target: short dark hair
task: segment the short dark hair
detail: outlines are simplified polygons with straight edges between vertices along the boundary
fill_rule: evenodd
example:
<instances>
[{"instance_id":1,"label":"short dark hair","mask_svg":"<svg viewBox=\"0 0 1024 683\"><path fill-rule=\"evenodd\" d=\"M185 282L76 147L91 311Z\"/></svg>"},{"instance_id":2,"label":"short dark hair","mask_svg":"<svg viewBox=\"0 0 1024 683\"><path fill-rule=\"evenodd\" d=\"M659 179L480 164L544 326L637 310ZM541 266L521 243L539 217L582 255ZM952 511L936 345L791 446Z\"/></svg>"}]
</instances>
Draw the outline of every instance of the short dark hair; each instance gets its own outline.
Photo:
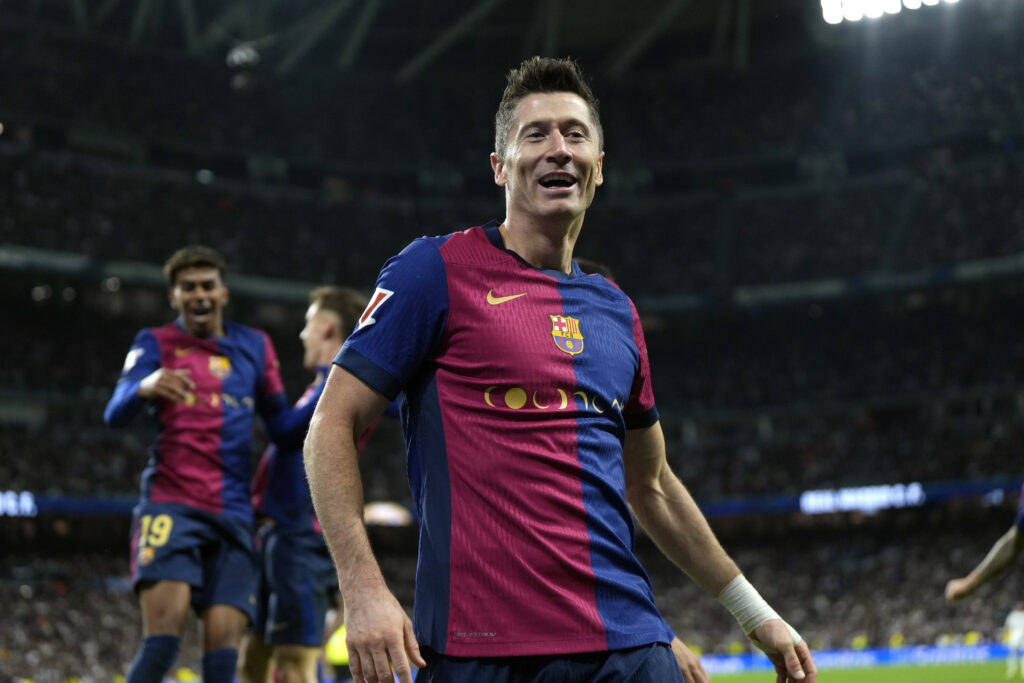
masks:
<instances>
[{"instance_id":1,"label":"short dark hair","mask_svg":"<svg viewBox=\"0 0 1024 683\"><path fill-rule=\"evenodd\" d=\"M612 270L606 264L583 257L573 257L583 274L598 274L604 277L608 280L614 282L615 278Z\"/></svg>"},{"instance_id":2,"label":"short dark hair","mask_svg":"<svg viewBox=\"0 0 1024 683\"><path fill-rule=\"evenodd\" d=\"M183 270L191 268L215 268L223 280L226 273L226 262L219 252L209 247L201 245L189 245L178 250L164 263L163 270L169 287L173 288L176 283L176 276Z\"/></svg>"},{"instance_id":3,"label":"short dark hair","mask_svg":"<svg viewBox=\"0 0 1024 683\"><path fill-rule=\"evenodd\" d=\"M341 287L327 285L318 287L311 291L309 297L310 305L318 305L321 310L330 311L338 315L340 321L339 326L342 339L346 339L354 330L357 322L368 302L367 298L355 290Z\"/></svg>"},{"instance_id":4,"label":"short dark hair","mask_svg":"<svg viewBox=\"0 0 1024 683\"><path fill-rule=\"evenodd\" d=\"M500 157L504 157L508 137L515 120L515 109L520 101L531 94L540 93L568 92L580 96L586 103L597 130L599 149L604 150L603 130L600 122L598 102L585 78L579 65L571 58L553 58L534 56L522 62L518 68L510 70L507 75L507 83L495 116L495 153Z\"/></svg>"}]
</instances>

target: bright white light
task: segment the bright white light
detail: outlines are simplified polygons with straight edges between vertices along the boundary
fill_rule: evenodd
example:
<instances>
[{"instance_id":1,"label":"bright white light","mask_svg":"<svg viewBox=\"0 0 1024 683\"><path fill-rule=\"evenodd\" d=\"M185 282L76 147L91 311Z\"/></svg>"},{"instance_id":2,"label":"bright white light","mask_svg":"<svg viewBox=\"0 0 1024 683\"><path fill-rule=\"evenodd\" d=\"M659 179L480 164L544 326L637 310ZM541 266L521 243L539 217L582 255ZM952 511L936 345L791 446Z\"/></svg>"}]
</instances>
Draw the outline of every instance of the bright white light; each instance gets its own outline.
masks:
<instances>
[{"instance_id":1,"label":"bright white light","mask_svg":"<svg viewBox=\"0 0 1024 683\"><path fill-rule=\"evenodd\" d=\"M844 18L849 21L858 21L862 19L864 15L862 5L860 0L843 0L843 10Z\"/></svg>"},{"instance_id":2,"label":"bright white light","mask_svg":"<svg viewBox=\"0 0 1024 683\"><path fill-rule=\"evenodd\" d=\"M893 15L899 14L903 9L916 10L924 6L935 6L943 3L948 4L957 4L961 0L820 0L823 19L830 24L839 24L844 21L859 21L866 17L873 19L881 17L886 14Z\"/></svg>"},{"instance_id":3,"label":"bright white light","mask_svg":"<svg viewBox=\"0 0 1024 683\"><path fill-rule=\"evenodd\" d=\"M884 12L882 0L863 0L863 11L865 15L870 18L880 18Z\"/></svg>"},{"instance_id":4,"label":"bright white light","mask_svg":"<svg viewBox=\"0 0 1024 683\"><path fill-rule=\"evenodd\" d=\"M823 19L830 24L838 24L843 21L842 8L842 0L821 0Z\"/></svg>"},{"instance_id":5,"label":"bright white light","mask_svg":"<svg viewBox=\"0 0 1024 683\"><path fill-rule=\"evenodd\" d=\"M833 25L842 23L843 17L841 8L833 9L823 9L823 17L826 22Z\"/></svg>"}]
</instances>

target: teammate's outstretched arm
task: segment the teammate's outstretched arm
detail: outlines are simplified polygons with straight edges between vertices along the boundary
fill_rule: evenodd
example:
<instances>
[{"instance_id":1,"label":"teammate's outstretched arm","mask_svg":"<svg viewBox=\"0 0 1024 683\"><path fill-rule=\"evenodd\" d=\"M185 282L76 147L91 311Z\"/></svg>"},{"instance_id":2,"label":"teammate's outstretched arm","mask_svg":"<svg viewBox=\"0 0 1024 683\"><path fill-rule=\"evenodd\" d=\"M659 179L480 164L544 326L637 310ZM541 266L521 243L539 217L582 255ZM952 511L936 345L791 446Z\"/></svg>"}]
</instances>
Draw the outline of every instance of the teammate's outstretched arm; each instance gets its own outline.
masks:
<instances>
[{"instance_id":1,"label":"teammate's outstretched arm","mask_svg":"<svg viewBox=\"0 0 1024 683\"><path fill-rule=\"evenodd\" d=\"M816 668L808 647L798 634L773 611L743 576L737 566L721 546L689 492L668 466L663 433L658 422L649 427L628 430L624 452L627 500L639 522L663 552L707 592L728 607L751 640L768 655L776 670L778 683L801 681L808 683L816 681Z\"/></svg>"},{"instance_id":2,"label":"teammate's outstretched arm","mask_svg":"<svg viewBox=\"0 0 1024 683\"><path fill-rule=\"evenodd\" d=\"M338 572L339 586L345 603L345 619L351 671L354 680L366 680L372 683L392 681L392 667L402 683L412 683L410 660L418 667L425 666L408 617L398 601L388 589L371 548L363 520L363 491L357 461L356 438L383 413L389 401L344 369L334 366L312 418L304 449L304 461L316 512Z\"/></svg>"},{"instance_id":3,"label":"teammate's outstretched arm","mask_svg":"<svg viewBox=\"0 0 1024 683\"><path fill-rule=\"evenodd\" d=\"M954 601L968 596L983 585L1010 567L1024 548L1024 535L1018 532L1018 528L1015 524L1002 536L995 543L980 563L967 576L953 579L948 582L945 589L945 596L947 600Z\"/></svg>"}]
</instances>

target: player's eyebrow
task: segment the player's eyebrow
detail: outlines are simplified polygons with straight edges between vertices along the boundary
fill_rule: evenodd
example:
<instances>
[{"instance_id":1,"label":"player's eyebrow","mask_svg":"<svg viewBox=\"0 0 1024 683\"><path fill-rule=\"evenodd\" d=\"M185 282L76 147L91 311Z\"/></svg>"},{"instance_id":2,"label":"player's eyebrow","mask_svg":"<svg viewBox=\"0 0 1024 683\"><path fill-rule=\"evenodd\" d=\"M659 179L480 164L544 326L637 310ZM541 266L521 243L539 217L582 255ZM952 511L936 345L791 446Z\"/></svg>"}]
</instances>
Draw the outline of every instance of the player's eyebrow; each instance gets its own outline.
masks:
<instances>
[{"instance_id":1,"label":"player's eyebrow","mask_svg":"<svg viewBox=\"0 0 1024 683\"><path fill-rule=\"evenodd\" d=\"M194 287L201 286L205 288L208 288L216 285L217 281L217 277L194 278L184 277L179 280L179 285L182 286Z\"/></svg>"},{"instance_id":2,"label":"player's eyebrow","mask_svg":"<svg viewBox=\"0 0 1024 683\"><path fill-rule=\"evenodd\" d=\"M581 127L587 135L591 135L591 128L586 122L573 117L561 120L547 119L537 119L525 122L520 126L518 134L520 136L534 128L547 129L556 124L559 128L563 128Z\"/></svg>"}]
</instances>

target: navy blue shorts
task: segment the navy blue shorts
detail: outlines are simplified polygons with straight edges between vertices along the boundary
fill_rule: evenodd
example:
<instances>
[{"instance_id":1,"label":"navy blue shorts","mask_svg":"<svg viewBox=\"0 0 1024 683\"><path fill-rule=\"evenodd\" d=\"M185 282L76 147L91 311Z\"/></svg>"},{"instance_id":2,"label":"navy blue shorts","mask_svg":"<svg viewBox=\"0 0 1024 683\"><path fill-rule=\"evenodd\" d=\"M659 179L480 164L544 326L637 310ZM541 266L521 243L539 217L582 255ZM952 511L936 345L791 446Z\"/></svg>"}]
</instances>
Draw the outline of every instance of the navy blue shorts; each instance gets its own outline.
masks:
<instances>
[{"instance_id":1,"label":"navy blue shorts","mask_svg":"<svg viewBox=\"0 0 1024 683\"><path fill-rule=\"evenodd\" d=\"M138 588L139 584L164 580L182 581L192 586L191 599L193 608L198 611L213 605L228 605L238 608L252 621L255 612L257 581L255 556L253 551L251 526L243 521L181 505L144 502L134 512L131 534L131 570L133 587Z\"/></svg>"},{"instance_id":2,"label":"navy blue shorts","mask_svg":"<svg viewBox=\"0 0 1024 683\"><path fill-rule=\"evenodd\" d=\"M326 613L338 591L336 572L323 536L311 530L298 531L269 525L259 531L262 550L262 571L256 632L261 634L268 645L299 645L318 648L323 642Z\"/></svg>"},{"instance_id":3,"label":"navy blue shorts","mask_svg":"<svg viewBox=\"0 0 1024 683\"><path fill-rule=\"evenodd\" d=\"M670 647L662 642L634 648L602 652L544 656L480 658L448 657L424 648L423 653L428 665L417 673L415 683L477 683L481 681L492 683L682 683L684 679Z\"/></svg>"}]
</instances>

